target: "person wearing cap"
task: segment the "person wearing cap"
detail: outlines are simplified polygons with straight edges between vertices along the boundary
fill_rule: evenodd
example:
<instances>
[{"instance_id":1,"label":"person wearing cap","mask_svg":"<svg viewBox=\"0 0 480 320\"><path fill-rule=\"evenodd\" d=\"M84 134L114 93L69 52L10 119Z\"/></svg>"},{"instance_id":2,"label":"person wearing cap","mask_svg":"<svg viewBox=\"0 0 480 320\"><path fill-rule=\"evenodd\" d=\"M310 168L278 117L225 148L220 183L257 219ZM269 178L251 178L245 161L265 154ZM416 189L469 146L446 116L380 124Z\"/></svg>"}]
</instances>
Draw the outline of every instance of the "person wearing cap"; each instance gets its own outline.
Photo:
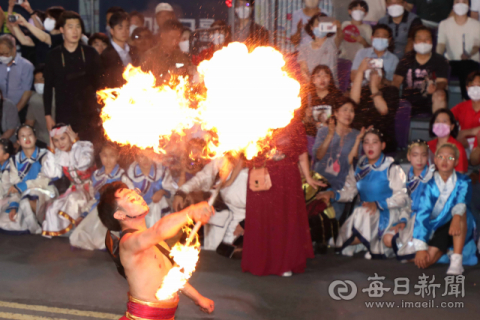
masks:
<instances>
[{"instance_id":1,"label":"person wearing cap","mask_svg":"<svg viewBox=\"0 0 480 320\"><path fill-rule=\"evenodd\" d=\"M155 13L155 17L157 24L159 28L159 32L157 33L160 33L162 28L166 21L171 20L176 20L176 16L174 12L173 7L168 3L160 3L156 6Z\"/></svg>"},{"instance_id":2,"label":"person wearing cap","mask_svg":"<svg viewBox=\"0 0 480 320\"><path fill-rule=\"evenodd\" d=\"M243 42L249 47L265 46L269 46L269 32L265 28L260 25L255 23L252 19L252 14L254 6L254 0L237 0L235 3L235 8L236 18L233 36L233 41Z\"/></svg>"},{"instance_id":3,"label":"person wearing cap","mask_svg":"<svg viewBox=\"0 0 480 320\"><path fill-rule=\"evenodd\" d=\"M171 74L183 76L193 76L196 70L187 54L184 53L180 50L179 45L184 28L183 24L176 20L167 20L163 25L160 31L158 39L158 44L154 47L146 52L143 57L142 70L146 72L151 72L156 77L157 85L169 81Z\"/></svg>"}]
</instances>

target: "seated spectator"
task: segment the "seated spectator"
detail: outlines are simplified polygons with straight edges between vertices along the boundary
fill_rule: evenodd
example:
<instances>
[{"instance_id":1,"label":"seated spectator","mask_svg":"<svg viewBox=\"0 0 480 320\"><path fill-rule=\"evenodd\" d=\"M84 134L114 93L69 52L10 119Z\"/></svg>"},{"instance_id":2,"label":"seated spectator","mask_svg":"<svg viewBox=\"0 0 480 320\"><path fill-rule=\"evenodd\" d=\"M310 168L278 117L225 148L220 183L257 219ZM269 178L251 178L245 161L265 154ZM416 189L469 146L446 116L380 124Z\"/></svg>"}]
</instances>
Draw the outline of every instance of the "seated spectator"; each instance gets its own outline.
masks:
<instances>
[{"instance_id":1,"label":"seated spectator","mask_svg":"<svg viewBox=\"0 0 480 320\"><path fill-rule=\"evenodd\" d=\"M338 49L343 39L343 33L339 21L335 21L337 28L337 33L334 34L321 31L319 26L321 22L326 22L323 17L327 17L325 15L320 13L311 18L305 28L307 33L314 40L309 43L300 46L297 60L300 65L302 75L305 83L309 83L313 69L319 65L325 65L329 67L333 74L334 83L338 85L337 65L338 55ZM332 18L327 18L330 23Z\"/></svg>"},{"instance_id":2,"label":"seated spectator","mask_svg":"<svg viewBox=\"0 0 480 320\"><path fill-rule=\"evenodd\" d=\"M190 39L192 32L190 28L186 27L185 27L182 33L182 35L179 43L179 47L181 51L187 54L190 52Z\"/></svg>"},{"instance_id":3,"label":"seated spectator","mask_svg":"<svg viewBox=\"0 0 480 320\"><path fill-rule=\"evenodd\" d=\"M113 14L110 18L111 45L102 52L101 58L104 69L104 85L108 88L114 88L121 87L125 82L123 75L124 68L129 64L131 64L132 60L130 53L130 47L127 43L129 36L129 20L128 15L124 12L118 12Z\"/></svg>"},{"instance_id":4,"label":"seated spectator","mask_svg":"<svg viewBox=\"0 0 480 320\"><path fill-rule=\"evenodd\" d=\"M314 170L327 179L330 185L333 190L341 190L345 184L345 180L350 169L351 162L349 156L353 148L358 148L357 139L359 135L359 131L351 127L354 120L356 103L352 100L346 97L341 96L334 103L333 115L336 119L330 118L328 122L328 126L323 127L318 130L313 148L313 152L315 159ZM345 208L345 203L334 202L333 206L337 220L339 220Z\"/></svg>"},{"instance_id":5,"label":"seated spectator","mask_svg":"<svg viewBox=\"0 0 480 320\"><path fill-rule=\"evenodd\" d=\"M423 114L431 114L438 110L447 106L447 97L446 92L449 67L447 62L444 57L432 51L432 35L430 29L423 27L418 27L414 33L414 52L410 52L401 60L396 69L393 83L398 89L403 84L402 96L412 104L412 116Z\"/></svg>"},{"instance_id":6,"label":"seated spectator","mask_svg":"<svg viewBox=\"0 0 480 320\"><path fill-rule=\"evenodd\" d=\"M435 156L435 163L438 171L434 173L434 177L427 183L420 207L416 214L413 236L413 243L416 250L415 265L421 269L425 269L436 263L451 263L446 274L453 275L461 275L464 270L462 265L476 265L478 261L476 254L477 250L474 235L475 223L470 206L470 201L472 194L471 180L468 176L455 172L455 168L458 164L459 152L454 144L448 143L437 149ZM440 202L446 205L436 205Z\"/></svg>"},{"instance_id":7,"label":"seated spectator","mask_svg":"<svg viewBox=\"0 0 480 320\"><path fill-rule=\"evenodd\" d=\"M448 18L451 13L454 0L437 0L433 1L429 0L406 0L405 7L410 11L415 8L416 13L419 17L424 25L430 28L436 28L440 22Z\"/></svg>"},{"instance_id":8,"label":"seated spectator","mask_svg":"<svg viewBox=\"0 0 480 320\"><path fill-rule=\"evenodd\" d=\"M299 118L304 121L305 128L308 135L316 137L317 129L327 125L327 120L332 114L334 106L343 95L341 91L335 86L333 75L329 67L324 65L319 65L314 69L310 78L310 82L305 91L302 97L302 107L300 111ZM306 119L308 114L311 114L311 119Z\"/></svg>"},{"instance_id":9,"label":"seated spectator","mask_svg":"<svg viewBox=\"0 0 480 320\"><path fill-rule=\"evenodd\" d=\"M132 35L134 30L139 27L144 27L145 23L145 19L144 15L137 11L133 11L129 13L130 34L131 37Z\"/></svg>"},{"instance_id":10,"label":"seated spectator","mask_svg":"<svg viewBox=\"0 0 480 320\"><path fill-rule=\"evenodd\" d=\"M369 8L369 10L364 19L364 21L371 23L372 25L377 24L380 19L385 15L386 9L386 1L384 0L365 0Z\"/></svg>"},{"instance_id":11,"label":"seated spectator","mask_svg":"<svg viewBox=\"0 0 480 320\"><path fill-rule=\"evenodd\" d=\"M17 139L15 134L15 130L20 126L20 122L17 108L13 103L13 102L3 97L3 94L0 90L0 100L1 120L0 118L1 124L1 132L0 139L5 139L9 140L13 143L16 143Z\"/></svg>"},{"instance_id":12,"label":"seated spectator","mask_svg":"<svg viewBox=\"0 0 480 320\"><path fill-rule=\"evenodd\" d=\"M155 20L158 26L158 35L161 34L163 26L164 26L165 22L169 21L170 20L177 20L177 18L175 14L172 6L168 3L160 3L156 6L155 11Z\"/></svg>"},{"instance_id":13,"label":"seated spectator","mask_svg":"<svg viewBox=\"0 0 480 320\"><path fill-rule=\"evenodd\" d=\"M309 34L305 32L305 26L312 17L317 14L322 12L319 8L319 4L320 0L304 0L305 7L303 9L299 9L293 12L292 17L292 34L290 38L291 41L294 46L300 46L308 43L312 41L312 39Z\"/></svg>"},{"instance_id":14,"label":"seated spectator","mask_svg":"<svg viewBox=\"0 0 480 320\"><path fill-rule=\"evenodd\" d=\"M370 65L370 60L365 58L360 65L351 89L350 96L353 101L358 104L356 117L353 123L353 128L359 130L363 127L366 128L372 126L383 133L386 147L383 151L387 154L395 152L397 148L397 144L395 134L395 118L399 105L399 92L398 88L390 84L384 77L384 71L381 69L372 69ZM362 85L366 79L366 85Z\"/></svg>"},{"instance_id":15,"label":"seated spectator","mask_svg":"<svg viewBox=\"0 0 480 320\"><path fill-rule=\"evenodd\" d=\"M111 16L115 13L121 12L125 12L125 10L121 7L117 6L113 6L109 8L106 13L106 33L109 38L110 39L111 39L111 35L110 31L111 27L110 27L109 23Z\"/></svg>"},{"instance_id":16,"label":"seated spectator","mask_svg":"<svg viewBox=\"0 0 480 320\"><path fill-rule=\"evenodd\" d=\"M50 144L50 137L49 132L47 128L45 116L45 111L43 101L43 97L45 81L44 76L44 65L40 65L35 68L34 73L34 88L35 90L32 94L28 103L28 109L25 124L29 125L34 128L37 138L37 145L44 147ZM52 117L55 118L55 108L53 100L52 113Z\"/></svg>"},{"instance_id":17,"label":"seated spectator","mask_svg":"<svg viewBox=\"0 0 480 320\"><path fill-rule=\"evenodd\" d=\"M465 101L460 103L451 110L459 124L460 128L459 134L457 138L465 148L472 149L475 138L480 133L480 71L474 71L468 75L466 82L467 86L467 90L470 100Z\"/></svg>"},{"instance_id":18,"label":"seated spectator","mask_svg":"<svg viewBox=\"0 0 480 320\"><path fill-rule=\"evenodd\" d=\"M455 0L453 8L453 16L440 23L438 34L438 40L436 52L442 55L446 52L446 57L449 61L451 69L451 76L455 76L459 78L463 99L468 100L468 95L466 89L466 77L471 71L479 69L480 24L480 22L468 17L469 6L468 5L468 0Z\"/></svg>"},{"instance_id":19,"label":"seated spectator","mask_svg":"<svg viewBox=\"0 0 480 320\"><path fill-rule=\"evenodd\" d=\"M89 38L88 45L91 46L96 49L99 55L101 55L104 50L110 45L110 41L108 36L103 33L97 32L99 33L95 33Z\"/></svg>"},{"instance_id":20,"label":"seated spectator","mask_svg":"<svg viewBox=\"0 0 480 320\"><path fill-rule=\"evenodd\" d=\"M348 12L351 17L351 21L346 21L342 23L342 29L345 35L345 27L353 25L359 33L349 37L355 42L351 42L346 40L341 43L340 48L341 53L339 57L353 61L357 52L360 50L371 46L372 28L369 24L363 23L363 19L365 15L370 10L366 2L362 0L354 0L349 4L349 8Z\"/></svg>"},{"instance_id":21,"label":"seated spectator","mask_svg":"<svg viewBox=\"0 0 480 320\"><path fill-rule=\"evenodd\" d=\"M235 12L237 19L235 20L235 24L233 37L233 41L242 42L246 44L249 47L265 46L269 45L269 32L265 28L258 24L254 22L252 18L253 6L253 0L236 0L235 3Z\"/></svg>"},{"instance_id":22,"label":"seated spectator","mask_svg":"<svg viewBox=\"0 0 480 320\"><path fill-rule=\"evenodd\" d=\"M153 36L151 31L146 27L137 27L133 32L131 37L131 41L130 54L132 59L132 63L135 67L139 67L141 63L143 54L153 47Z\"/></svg>"},{"instance_id":23,"label":"seated spectator","mask_svg":"<svg viewBox=\"0 0 480 320\"><path fill-rule=\"evenodd\" d=\"M437 138L428 142L429 149L434 155L438 148L447 143L454 144L457 148L459 152L459 156L457 158L457 164L455 168L456 171L464 174L468 171L468 157L462 144L455 139L458 134L458 126L452 112L448 109L438 109L433 115L430 121L429 132L431 137L437 137Z\"/></svg>"},{"instance_id":24,"label":"seated spectator","mask_svg":"<svg viewBox=\"0 0 480 320\"><path fill-rule=\"evenodd\" d=\"M350 78L352 82L355 80L358 68L360 64L365 58L378 59L382 59L383 63L383 68L385 72L385 76L386 80L391 81L393 80L394 73L399 60L398 57L393 54L394 44L393 46L392 30L386 25L380 24L373 27L372 32L372 47L359 50L356 55L352 65L351 74Z\"/></svg>"},{"instance_id":25,"label":"seated spectator","mask_svg":"<svg viewBox=\"0 0 480 320\"><path fill-rule=\"evenodd\" d=\"M197 65L202 61L211 59L214 53L230 43L232 38L231 35L231 30L225 21L221 20L217 20L211 25L210 30L211 28L210 35L211 43L209 47L201 51L197 55L193 55L192 59L194 64Z\"/></svg>"},{"instance_id":26,"label":"seated spectator","mask_svg":"<svg viewBox=\"0 0 480 320\"><path fill-rule=\"evenodd\" d=\"M60 25L57 23L65 10L61 7L55 6L56 7L51 7L46 10L46 18L41 29L31 24L21 15L17 15L17 23L8 23L10 29L14 35L22 45L30 47L35 47L35 65L45 63L48 52L52 49L62 44L63 42L63 38L60 30ZM19 26L26 28L30 34L30 36L26 36Z\"/></svg>"},{"instance_id":27,"label":"seated spectator","mask_svg":"<svg viewBox=\"0 0 480 320\"><path fill-rule=\"evenodd\" d=\"M379 23L388 25L394 32L393 37L395 45L395 49L394 54L401 60L405 53L411 51L413 48L413 31L418 27L422 25L421 21L414 13L406 11L404 9L405 0L386 0L388 14L379 20Z\"/></svg>"},{"instance_id":28,"label":"seated spectator","mask_svg":"<svg viewBox=\"0 0 480 320\"><path fill-rule=\"evenodd\" d=\"M33 73L34 67L29 61L17 54L16 47L16 40L10 35L2 35L0 38L0 89L5 98L12 101L17 108L18 113L26 106L31 95L31 90L33 82Z\"/></svg>"},{"instance_id":29,"label":"seated spectator","mask_svg":"<svg viewBox=\"0 0 480 320\"><path fill-rule=\"evenodd\" d=\"M145 71L151 71L157 80L157 85L170 80L170 74L183 75L194 75L195 69L189 57L179 49L179 44L184 27L179 21L174 20L170 20L165 22L160 32L158 45L154 47L145 53L143 58L142 69ZM183 64L183 66L179 66L179 64Z\"/></svg>"}]
</instances>

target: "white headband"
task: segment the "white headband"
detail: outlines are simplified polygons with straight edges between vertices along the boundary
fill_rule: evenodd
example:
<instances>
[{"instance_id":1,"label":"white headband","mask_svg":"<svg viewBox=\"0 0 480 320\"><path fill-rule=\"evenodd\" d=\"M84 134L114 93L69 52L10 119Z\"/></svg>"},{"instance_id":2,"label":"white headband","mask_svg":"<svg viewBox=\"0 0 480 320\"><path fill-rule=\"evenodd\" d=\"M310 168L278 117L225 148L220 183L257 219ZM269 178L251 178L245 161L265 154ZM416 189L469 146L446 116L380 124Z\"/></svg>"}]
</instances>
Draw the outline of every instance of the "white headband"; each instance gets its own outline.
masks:
<instances>
[{"instance_id":1,"label":"white headband","mask_svg":"<svg viewBox=\"0 0 480 320\"><path fill-rule=\"evenodd\" d=\"M68 127L69 126L63 126L61 127L55 128L50 131L50 137L52 137L52 138L57 135L61 135L67 131Z\"/></svg>"}]
</instances>

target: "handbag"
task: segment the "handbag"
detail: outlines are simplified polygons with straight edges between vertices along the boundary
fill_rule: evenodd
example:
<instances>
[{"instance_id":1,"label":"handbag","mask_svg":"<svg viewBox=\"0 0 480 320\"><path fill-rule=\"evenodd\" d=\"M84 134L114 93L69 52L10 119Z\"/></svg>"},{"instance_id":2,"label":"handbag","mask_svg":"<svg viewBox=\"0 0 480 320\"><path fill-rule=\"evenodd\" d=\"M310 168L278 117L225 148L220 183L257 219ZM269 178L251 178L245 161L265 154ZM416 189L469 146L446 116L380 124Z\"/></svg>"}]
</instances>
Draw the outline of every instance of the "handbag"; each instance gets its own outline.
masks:
<instances>
[{"instance_id":1,"label":"handbag","mask_svg":"<svg viewBox=\"0 0 480 320\"><path fill-rule=\"evenodd\" d=\"M255 168L251 169L250 173L249 182L249 188L253 191L265 191L269 190L272 186L272 184L268 170L266 167L266 160L265 163L263 167L261 168Z\"/></svg>"}]
</instances>

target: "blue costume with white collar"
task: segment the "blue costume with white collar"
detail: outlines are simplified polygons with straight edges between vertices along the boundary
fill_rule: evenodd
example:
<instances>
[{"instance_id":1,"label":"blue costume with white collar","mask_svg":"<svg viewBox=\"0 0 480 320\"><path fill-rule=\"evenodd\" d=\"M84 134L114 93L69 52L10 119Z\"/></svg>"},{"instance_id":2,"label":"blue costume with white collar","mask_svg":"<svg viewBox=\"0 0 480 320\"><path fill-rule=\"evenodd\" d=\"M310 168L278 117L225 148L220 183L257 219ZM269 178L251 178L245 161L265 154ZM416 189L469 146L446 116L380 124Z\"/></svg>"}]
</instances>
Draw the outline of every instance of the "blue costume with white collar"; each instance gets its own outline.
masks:
<instances>
[{"instance_id":1,"label":"blue costume with white collar","mask_svg":"<svg viewBox=\"0 0 480 320\"><path fill-rule=\"evenodd\" d=\"M370 165L366 156L362 157L359 161L356 169L351 168L343 189L336 192L335 200L343 202L351 202L358 193L362 202L375 202L377 206L375 214L371 215L365 207L358 206L344 224L339 233L336 244L337 249L346 255L351 255L358 247L350 246L354 239L358 238L374 258L383 258L392 256L394 252L383 244L383 235L392 225L398 222L400 210L410 205L405 184L405 175L402 169L394 163L393 159L382 154L375 164Z\"/></svg>"},{"instance_id":2,"label":"blue costume with white collar","mask_svg":"<svg viewBox=\"0 0 480 320\"><path fill-rule=\"evenodd\" d=\"M88 215L83 215L84 219L73 231L69 238L70 242L72 246L88 250L93 250L97 249L101 250L105 249L105 237L107 229L99 219L97 207L100 197L100 190L104 185L118 181L125 183L129 189L134 189L133 185L131 181L127 176L122 168L117 164L109 174L105 173L105 167L99 169L94 172L91 178L94 191L94 198L90 202L90 208L88 211Z\"/></svg>"},{"instance_id":3,"label":"blue costume with white collar","mask_svg":"<svg viewBox=\"0 0 480 320\"><path fill-rule=\"evenodd\" d=\"M170 193L163 188L162 183L166 173L166 169L161 164L153 162L150 169L148 176L145 176L137 162L133 162L128 169L128 176L131 180L135 188L139 189L143 198L148 205L150 210L146 218L147 227L151 227L156 222L161 219L161 217L171 212L170 207L166 199L170 197ZM160 190L165 190L167 194L157 203L153 203L152 198L155 193Z\"/></svg>"},{"instance_id":4,"label":"blue costume with white collar","mask_svg":"<svg viewBox=\"0 0 480 320\"><path fill-rule=\"evenodd\" d=\"M443 181L437 171L434 175L434 178L429 181L420 200L420 204L416 216L413 237L413 241L416 251L427 250L429 241L438 228L450 222L455 214L467 214L467 233L463 250L463 265L475 265L478 261L476 254L477 248L474 239L476 224L470 209L472 193L471 179L467 176L454 171L452 175L447 182ZM451 261L446 253L438 262L441 263L448 263Z\"/></svg>"},{"instance_id":5,"label":"blue costume with white collar","mask_svg":"<svg viewBox=\"0 0 480 320\"><path fill-rule=\"evenodd\" d=\"M9 200L8 207L0 220L0 228L5 230L16 231L28 231L36 234L41 233L41 223L45 217L46 202L55 196L54 188L48 186L49 179L40 173L48 151L37 147L29 158L25 154L23 151L18 152L14 157L10 159L8 174L2 175L2 181L8 179L9 183L17 190L17 193L11 193L8 197ZM17 212L15 222L5 219L13 208ZM30 203L31 200L37 201L36 212L32 211Z\"/></svg>"}]
</instances>

